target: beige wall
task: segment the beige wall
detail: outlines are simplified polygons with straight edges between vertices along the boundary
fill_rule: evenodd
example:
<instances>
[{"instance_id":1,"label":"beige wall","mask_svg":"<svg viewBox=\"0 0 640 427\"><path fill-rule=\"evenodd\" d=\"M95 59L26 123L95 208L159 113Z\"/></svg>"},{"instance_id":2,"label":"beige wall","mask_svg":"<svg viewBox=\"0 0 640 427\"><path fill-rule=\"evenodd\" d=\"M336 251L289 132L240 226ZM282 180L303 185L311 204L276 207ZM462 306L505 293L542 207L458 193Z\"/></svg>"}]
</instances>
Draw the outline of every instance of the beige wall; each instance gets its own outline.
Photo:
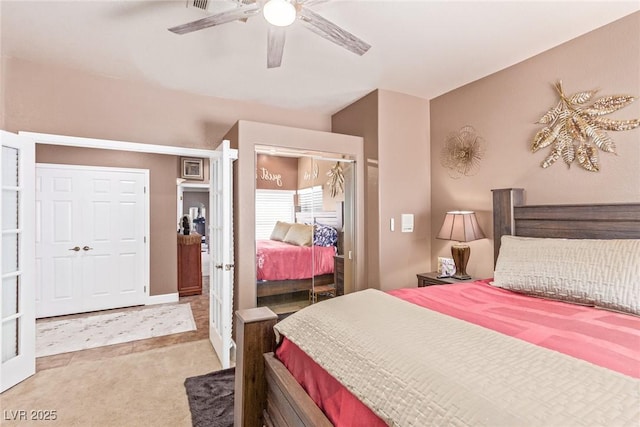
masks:
<instances>
[{"instance_id":1,"label":"beige wall","mask_svg":"<svg viewBox=\"0 0 640 427\"><path fill-rule=\"evenodd\" d=\"M96 75L62 66L46 65L8 57L3 71L6 109L5 129L15 132L20 130L54 134L198 148L210 148L217 143L238 119L254 120L318 130L330 130L330 120L329 116L302 111L282 109L254 103L228 100L192 94L163 88L145 81L130 81Z\"/></svg>"},{"instance_id":2,"label":"beige wall","mask_svg":"<svg viewBox=\"0 0 640 427\"><path fill-rule=\"evenodd\" d=\"M366 195L367 217L367 262L368 286L386 290L417 285L416 274L430 270L430 237L431 233L430 214L429 102L424 99L388 91L377 90L332 116L332 130L362 136L365 142L365 154L367 158L367 191ZM414 233L401 233L401 214L414 214ZM390 221L393 217L396 231L390 231Z\"/></svg>"},{"instance_id":3,"label":"beige wall","mask_svg":"<svg viewBox=\"0 0 640 427\"><path fill-rule=\"evenodd\" d=\"M258 189L286 190L293 191L297 190L298 176L298 159L294 157L284 157L261 154L257 154L256 163L257 161L256 170L257 177L256 185ZM273 178L279 178L280 181L272 179Z\"/></svg>"},{"instance_id":4,"label":"beige wall","mask_svg":"<svg viewBox=\"0 0 640 427\"><path fill-rule=\"evenodd\" d=\"M329 178L327 174L330 169L335 165L336 161L321 160L310 157L301 157L298 162L298 169L297 184L299 189L307 188L315 186L321 186L323 194L323 211L335 211L337 202L344 202L344 193L339 193L332 197L330 188L328 184ZM317 171L317 177L315 175Z\"/></svg>"},{"instance_id":5,"label":"beige wall","mask_svg":"<svg viewBox=\"0 0 640 427\"><path fill-rule=\"evenodd\" d=\"M238 119L250 119L327 131L330 126L329 116L300 111L280 109L254 103L226 100L171 90L141 81L129 81L93 74L62 66L48 65L2 56L0 79L0 106L5 105L2 128L13 132L24 131L155 144L214 149ZM151 295L176 292L176 255L174 238L166 249L151 251ZM167 213L159 229L176 231L176 194L175 179L180 168L176 157L163 172L152 175L152 189L158 188L158 179L170 181L172 190L164 189L161 197L152 199L153 211ZM118 166L146 168L147 160L132 152L126 155L119 154ZM90 151L80 156L85 164L102 165L112 154L100 154L98 158L91 159ZM169 244L167 236L156 236L152 228L152 246ZM67 152L61 148L54 148L56 153ZM59 162L67 162L63 155ZM156 277L160 282L154 283Z\"/></svg>"},{"instance_id":6,"label":"beige wall","mask_svg":"<svg viewBox=\"0 0 640 427\"><path fill-rule=\"evenodd\" d=\"M5 98L4 94L5 92L6 80L5 63L6 61L4 57L0 57L0 130L6 130L5 123ZM0 10L1 8L1 2L0 3Z\"/></svg>"},{"instance_id":7,"label":"beige wall","mask_svg":"<svg viewBox=\"0 0 640 427\"><path fill-rule=\"evenodd\" d=\"M560 161L547 169L541 169L540 164L548 154L548 148L532 154L529 149L531 139L542 126L534 124L546 111L557 103L557 97L552 85L558 78L563 80L565 91L570 93L599 88L598 96L621 94L640 96L640 12L631 15L497 73L431 100L431 147L433 236L437 231L448 209L471 209L477 212L480 225L490 238L469 243L472 251L467 272L475 277L491 277L493 273L492 219L491 188L523 187L527 204L614 202L640 202L640 128L630 131L609 133L616 143L618 155L601 153L601 171L597 173L587 172L576 163L570 169ZM472 125L486 141L486 153L476 176L451 179L438 161L446 135L465 125ZM640 118L640 100L608 116L612 118ZM432 239L432 266L436 257L449 255L450 242Z\"/></svg>"},{"instance_id":8,"label":"beige wall","mask_svg":"<svg viewBox=\"0 0 640 427\"><path fill-rule=\"evenodd\" d=\"M342 153L353 156L358 164L363 165L362 138L325 132L246 121L241 121L224 137L231 141L232 148L238 148L238 158L234 166L234 225L235 259L235 294L237 298L237 309L256 307L255 225L255 193L256 181L255 177L256 165L255 146L273 146L294 149L318 151L337 154ZM362 168L358 168L356 173L358 193L356 231L357 240L355 250L356 255L364 252L363 236L364 206L362 199L364 193ZM356 289L362 289L364 285L364 266L357 262L355 266L357 273ZM349 267L346 260L345 269Z\"/></svg>"},{"instance_id":9,"label":"beige wall","mask_svg":"<svg viewBox=\"0 0 640 427\"><path fill-rule=\"evenodd\" d=\"M404 287L417 286L416 274L430 271L431 211L431 198L429 134L429 102L424 99L389 91L379 90L379 129L378 146L379 168L380 256L380 279L381 289L386 290ZM401 214L414 214L414 231L410 233L401 233ZM390 231L390 221L393 217L395 221L395 231Z\"/></svg>"},{"instance_id":10,"label":"beige wall","mask_svg":"<svg viewBox=\"0 0 640 427\"><path fill-rule=\"evenodd\" d=\"M155 154L135 153L118 151L45 145L36 144L36 163L46 163L114 167L149 169L150 213L150 295L157 295L173 293L177 293L177 251L176 234L177 226L176 209L177 205L176 192L176 175L166 171L175 171L178 158L174 156Z\"/></svg>"},{"instance_id":11,"label":"beige wall","mask_svg":"<svg viewBox=\"0 0 640 427\"><path fill-rule=\"evenodd\" d=\"M366 213L364 220L366 255L364 263L367 287L380 288L379 243L378 179L378 91L376 90L341 110L332 116L332 131L344 134L361 136L364 141L364 153L365 163L363 180L365 187L364 202ZM359 263L363 264L363 260L361 256Z\"/></svg>"},{"instance_id":12,"label":"beige wall","mask_svg":"<svg viewBox=\"0 0 640 427\"><path fill-rule=\"evenodd\" d=\"M6 76L6 60L4 56L0 56L0 130L6 130L5 123L5 98ZM4 2L0 1L0 34L2 34L2 19L3 3ZM0 48L1 46L1 40L0 42Z\"/></svg>"}]
</instances>

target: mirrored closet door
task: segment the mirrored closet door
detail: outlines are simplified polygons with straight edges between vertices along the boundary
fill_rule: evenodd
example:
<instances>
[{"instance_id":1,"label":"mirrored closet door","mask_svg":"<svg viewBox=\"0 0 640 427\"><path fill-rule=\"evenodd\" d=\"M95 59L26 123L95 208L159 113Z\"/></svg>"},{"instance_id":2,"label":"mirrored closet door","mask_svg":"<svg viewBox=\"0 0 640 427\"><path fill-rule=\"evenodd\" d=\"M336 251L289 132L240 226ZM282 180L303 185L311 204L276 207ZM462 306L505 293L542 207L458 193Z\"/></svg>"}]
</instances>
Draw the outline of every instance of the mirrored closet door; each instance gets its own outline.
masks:
<instances>
[{"instance_id":1,"label":"mirrored closet door","mask_svg":"<svg viewBox=\"0 0 640 427\"><path fill-rule=\"evenodd\" d=\"M256 151L256 285L258 306L267 306L279 315L294 312L311 304L349 292L353 289L354 236L355 200L355 162L336 154L302 152L271 147L258 147Z\"/></svg>"}]
</instances>

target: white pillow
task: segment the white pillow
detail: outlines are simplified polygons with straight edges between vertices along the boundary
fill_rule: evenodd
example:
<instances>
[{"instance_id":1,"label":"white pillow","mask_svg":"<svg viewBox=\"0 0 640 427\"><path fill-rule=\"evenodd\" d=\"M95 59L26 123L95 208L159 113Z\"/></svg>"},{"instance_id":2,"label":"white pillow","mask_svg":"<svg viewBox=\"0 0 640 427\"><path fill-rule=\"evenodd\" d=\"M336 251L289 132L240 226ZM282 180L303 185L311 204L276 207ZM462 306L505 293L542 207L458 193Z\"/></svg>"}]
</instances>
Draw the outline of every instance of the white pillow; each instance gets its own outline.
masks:
<instances>
[{"instance_id":1,"label":"white pillow","mask_svg":"<svg viewBox=\"0 0 640 427\"><path fill-rule=\"evenodd\" d=\"M272 232L270 236L270 240L281 241L283 241L286 235L292 224L290 223L285 222L277 221Z\"/></svg>"},{"instance_id":2,"label":"white pillow","mask_svg":"<svg viewBox=\"0 0 640 427\"><path fill-rule=\"evenodd\" d=\"M295 223L291 225L291 226L287 232L283 242L299 246L312 246L313 240L313 226L304 224Z\"/></svg>"},{"instance_id":3,"label":"white pillow","mask_svg":"<svg viewBox=\"0 0 640 427\"><path fill-rule=\"evenodd\" d=\"M502 288L526 294L563 301L596 306L640 315L640 239L625 239L615 240L532 238L509 236L502 236L500 251L495 269L493 285Z\"/></svg>"}]
</instances>

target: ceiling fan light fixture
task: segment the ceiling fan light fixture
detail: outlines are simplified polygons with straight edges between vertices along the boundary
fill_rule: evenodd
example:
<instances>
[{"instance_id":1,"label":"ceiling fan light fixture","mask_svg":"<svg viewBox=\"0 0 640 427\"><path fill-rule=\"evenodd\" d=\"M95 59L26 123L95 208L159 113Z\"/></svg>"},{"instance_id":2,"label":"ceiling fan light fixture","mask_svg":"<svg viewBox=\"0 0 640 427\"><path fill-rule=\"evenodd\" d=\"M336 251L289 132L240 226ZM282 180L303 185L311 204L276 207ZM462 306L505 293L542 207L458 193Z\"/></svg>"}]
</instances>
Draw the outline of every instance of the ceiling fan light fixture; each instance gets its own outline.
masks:
<instances>
[{"instance_id":1,"label":"ceiling fan light fixture","mask_svg":"<svg viewBox=\"0 0 640 427\"><path fill-rule=\"evenodd\" d=\"M291 25L295 20L297 15L295 6L290 1L284 0L269 0L263 7L263 14L265 19L271 24L275 26L284 27Z\"/></svg>"}]
</instances>

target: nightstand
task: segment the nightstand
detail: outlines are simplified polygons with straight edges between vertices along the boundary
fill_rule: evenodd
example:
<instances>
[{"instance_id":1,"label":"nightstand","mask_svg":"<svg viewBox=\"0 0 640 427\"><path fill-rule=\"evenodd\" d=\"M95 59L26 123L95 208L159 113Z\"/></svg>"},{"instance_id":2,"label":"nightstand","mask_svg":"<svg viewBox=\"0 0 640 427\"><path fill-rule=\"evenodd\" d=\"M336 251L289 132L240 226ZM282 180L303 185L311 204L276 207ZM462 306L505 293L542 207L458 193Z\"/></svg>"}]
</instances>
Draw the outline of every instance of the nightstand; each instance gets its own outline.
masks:
<instances>
[{"instance_id":1,"label":"nightstand","mask_svg":"<svg viewBox=\"0 0 640 427\"><path fill-rule=\"evenodd\" d=\"M465 280L456 279L452 277L444 278L438 278L438 272L430 272L426 273L417 274L418 282L418 287L422 287L434 285L438 285L453 284L471 282L475 280L473 278Z\"/></svg>"}]
</instances>

